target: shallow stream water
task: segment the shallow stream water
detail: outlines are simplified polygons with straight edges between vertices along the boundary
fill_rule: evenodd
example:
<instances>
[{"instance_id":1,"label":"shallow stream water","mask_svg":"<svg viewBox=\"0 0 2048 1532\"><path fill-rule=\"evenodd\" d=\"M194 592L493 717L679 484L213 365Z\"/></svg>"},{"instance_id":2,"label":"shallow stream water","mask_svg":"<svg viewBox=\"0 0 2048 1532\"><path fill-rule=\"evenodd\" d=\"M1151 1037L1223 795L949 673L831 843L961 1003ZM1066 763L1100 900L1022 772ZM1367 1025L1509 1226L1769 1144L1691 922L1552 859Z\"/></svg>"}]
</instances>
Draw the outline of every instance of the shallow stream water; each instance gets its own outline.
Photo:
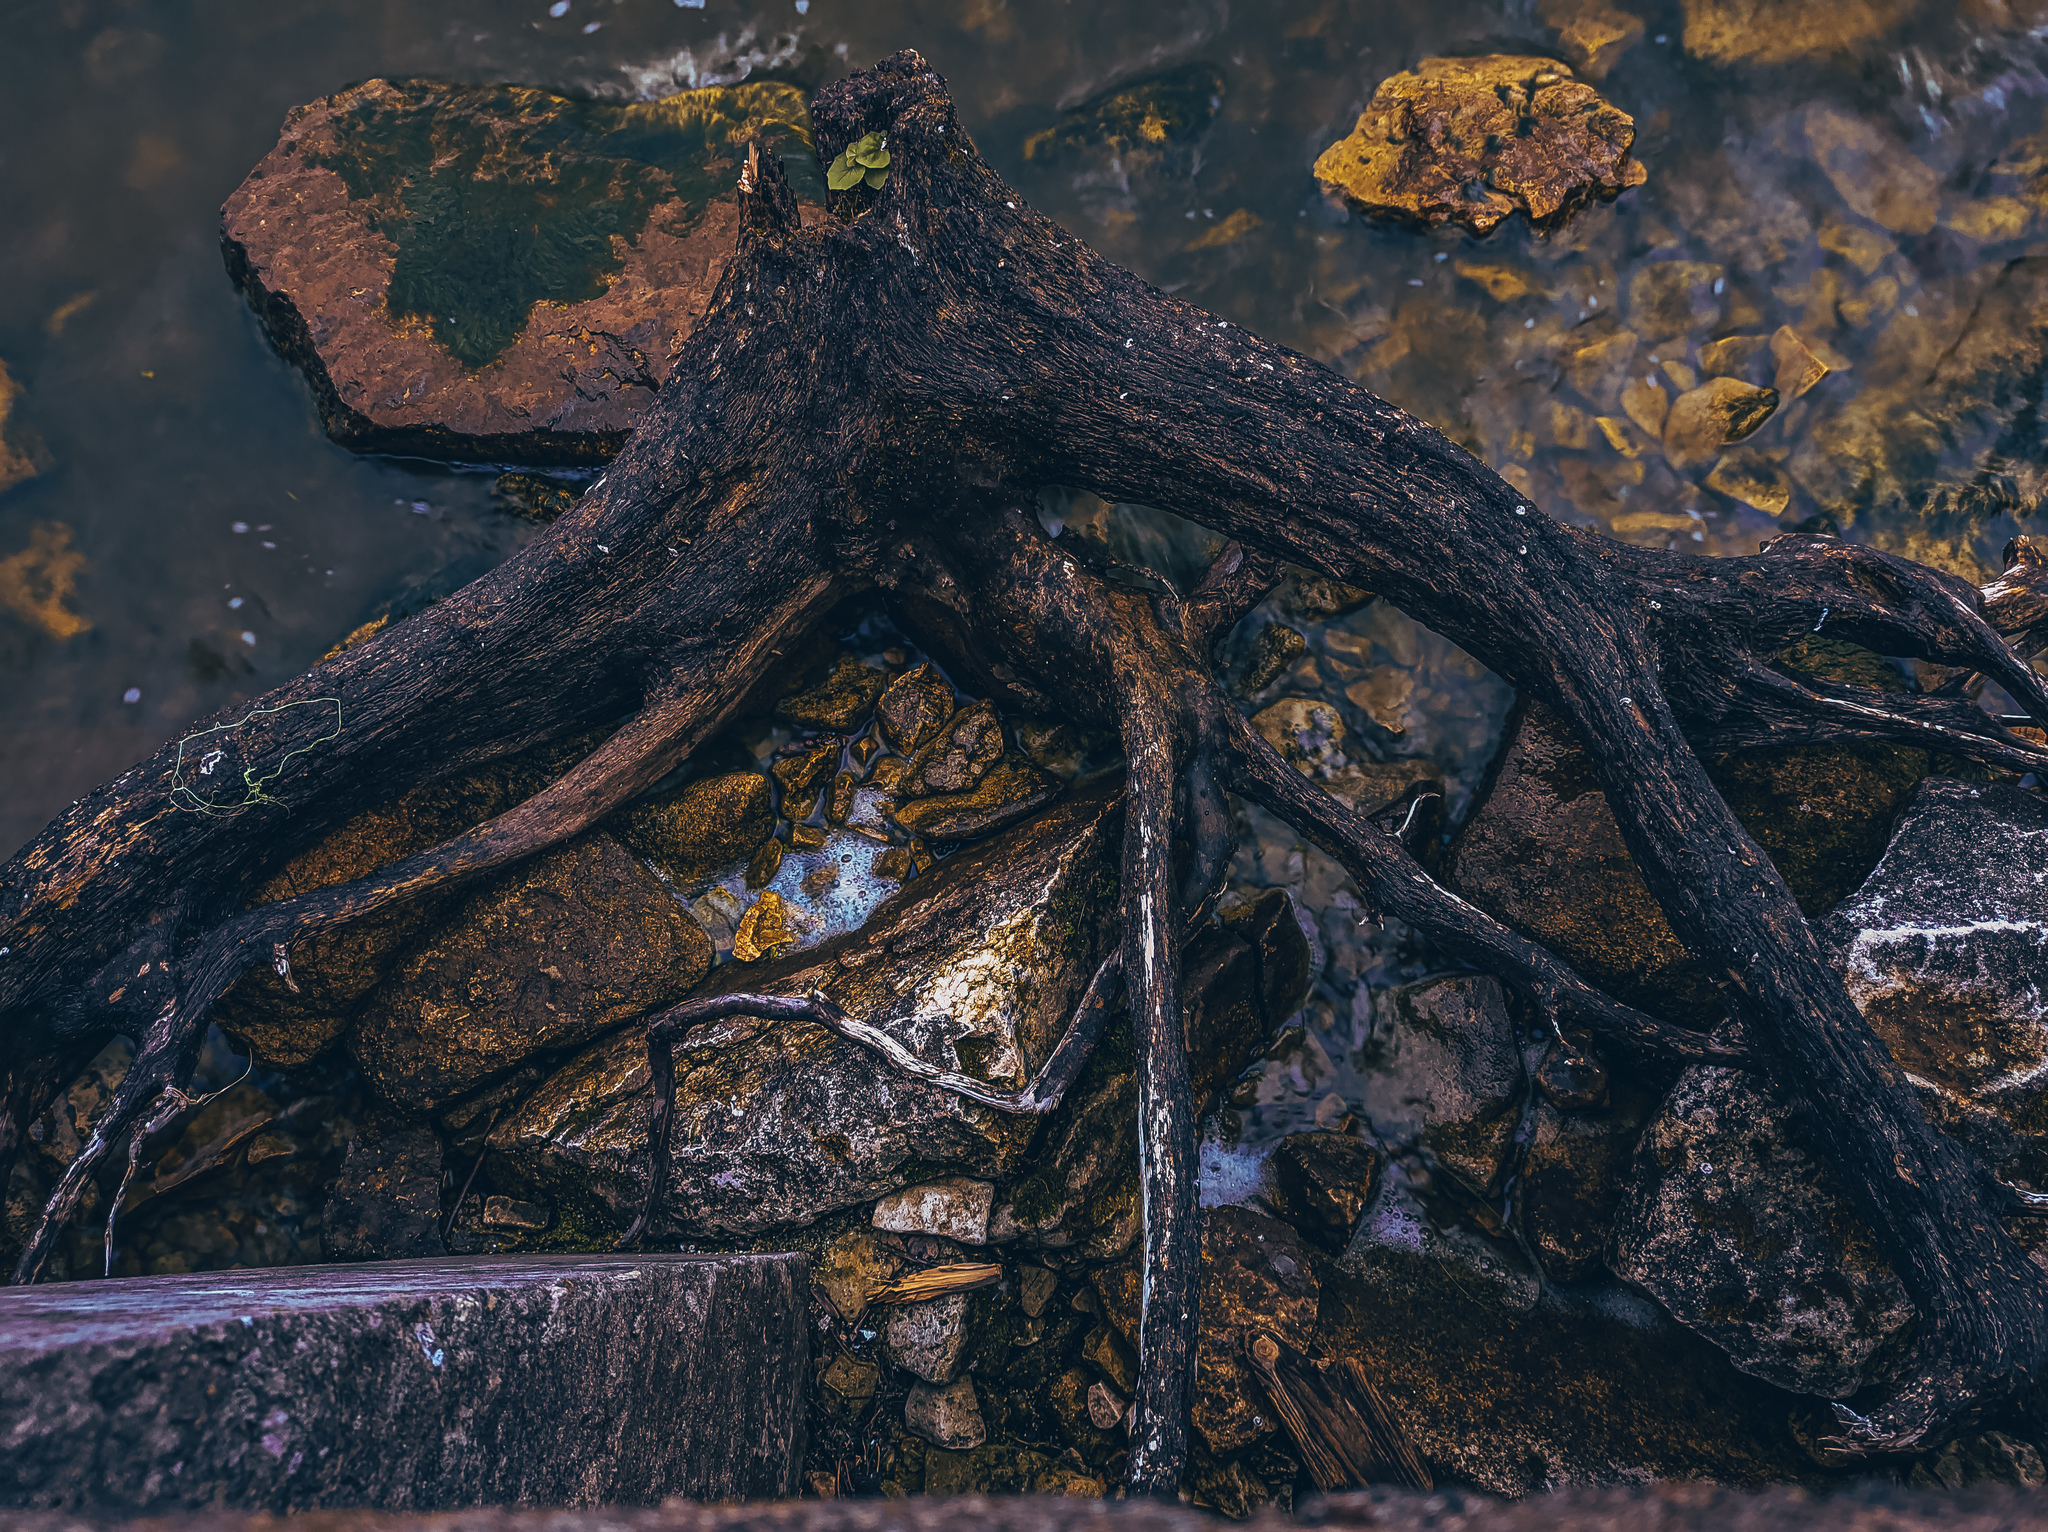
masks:
<instances>
[{"instance_id":1,"label":"shallow stream water","mask_svg":"<svg viewBox=\"0 0 2048 1532\"><path fill-rule=\"evenodd\" d=\"M1936 440L1907 442L1896 428L2008 263L2048 246L2047 6L1995 0L1293 0L1289 3L1081 4L1019 0L462 0L431 7L353 0L232 6L213 0L41 0L0 12L0 395L11 452L35 468L0 495L0 850L21 845L72 798L142 758L192 720L300 673L383 602L460 583L516 550L534 529L493 502L490 472L352 455L324 439L303 381L271 351L221 267L218 206L272 144L287 109L376 74L516 82L623 100L772 73L811 86L907 45L945 74L981 150L1034 204L1164 289L1331 365L1446 430L1557 516L1629 540L1729 554L1820 514L1849 534L1984 579L2040 497L2039 335L2029 396ZM1309 168L1352 124L1379 80L1434 53L1572 53L1573 38L1619 33L1585 76L1635 120L1648 183L1542 239L1515 221L1488 239L1371 225L1323 198ZM1306 631L1309 652L1260 697L1319 696L1343 714L1354 759L1426 759L1446 772L1455 814L1479 782L1512 697L1467 656L1379 603ZM1249 815L1238 880L1296 890L1325 964L1301 1043L1257 1092L1264 1134L1342 1113L1344 1057L1370 1023L1369 988L1433 966L1403 933L1365 926L1343 877L1274 823ZM1767 336L1793 325L1835 369L1744 444L1741 496L1673 468L1631 422L1624 390L1682 391L1713 370L1771 382ZM1190 65L1214 71L1207 128L1156 153L1026 146L1108 89ZM1130 507L1084 508L1120 548L1167 572L1197 567L1202 536Z\"/></svg>"}]
</instances>

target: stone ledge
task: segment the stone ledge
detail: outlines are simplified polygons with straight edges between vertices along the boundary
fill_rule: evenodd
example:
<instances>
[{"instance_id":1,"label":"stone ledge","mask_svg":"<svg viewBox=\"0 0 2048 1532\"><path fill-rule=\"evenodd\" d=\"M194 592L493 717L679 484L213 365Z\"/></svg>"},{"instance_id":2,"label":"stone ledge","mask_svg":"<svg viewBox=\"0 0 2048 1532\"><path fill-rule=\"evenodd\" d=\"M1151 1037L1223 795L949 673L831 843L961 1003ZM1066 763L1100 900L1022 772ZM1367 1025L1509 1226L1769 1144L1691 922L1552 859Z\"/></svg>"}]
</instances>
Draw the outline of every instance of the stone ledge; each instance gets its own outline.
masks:
<instances>
[{"instance_id":1,"label":"stone ledge","mask_svg":"<svg viewBox=\"0 0 2048 1532\"><path fill-rule=\"evenodd\" d=\"M654 1502L672 1496L731 1502L793 1494L801 1465L808 1357L808 1269L797 1255L459 1258L55 1284L0 1293L0 1506L109 1513L374 1507L395 1512L494 1504L583 1505Z\"/></svg>"},{"instance_id":2,"label":"stone ledge","mask_svg":"<svg viewBox=\"0 0 2048 1532\"><path fill-rule=\"evenodd\" d=\"M1268 1508L1246 1523L1233 1523L1185 1506L1135 1500L1119 1502L1041 1497L788 1502L774 1505L723 1508L683 1505L584 1512L484 1509L429 1515L359 1513L340 1517L316 1514L294 1524L243 1516L180 1516L123 1524L124 1532L288 1532L295 1524L305 1532L965 1532L1224 1532L1232 1526L1275 1532L1308 1526L1328 1532L1772 1532L2004 1532L2048 1523L2048 1492L1994 1489L1948 1493L1907 1490L1878 1482L1827 1499L1790 1487L1749 1493L1704 1483L1667 1483L1641 1487L1566 1490L1510 1502L1455 1489L1431 1493L1381 1488L1306 1500L1297 1519ZM92 1532L112 1524L47 1513L0 1514L0 1532Z\"/></svg>"}]
</instances>

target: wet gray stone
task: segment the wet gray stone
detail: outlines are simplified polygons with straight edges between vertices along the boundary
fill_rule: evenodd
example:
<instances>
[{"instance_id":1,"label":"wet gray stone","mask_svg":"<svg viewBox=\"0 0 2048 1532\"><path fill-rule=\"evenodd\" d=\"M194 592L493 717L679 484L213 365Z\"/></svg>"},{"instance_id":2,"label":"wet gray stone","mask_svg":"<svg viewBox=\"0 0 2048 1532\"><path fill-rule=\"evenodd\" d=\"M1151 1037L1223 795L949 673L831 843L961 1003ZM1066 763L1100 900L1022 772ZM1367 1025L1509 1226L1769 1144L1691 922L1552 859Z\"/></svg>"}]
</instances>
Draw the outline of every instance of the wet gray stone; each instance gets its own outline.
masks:
<instances>
[{"instance_id":1,"label":"wet gray stone","mask_svg":"<svg viewBox=\"0 0 2048 1532\"><path fill-rule=\"evenodd\" d=\"M1515 1127L1515 1107L1522 1088L1523 1063L1501 986L1491 977L1464 975L1405 986L1376 996L1372 1034L1358 1056L1362 1078L1357 1109L1381 1144L1401 1148L1417 1141L1476 1190L1486 1190L1498 1171Z\"/></svg>"},{"instance_id":2,"label":"wet gray stone","mask_svg":"<svg viewBox=\"0 0 2048 1532\"><path fill-rule=\"evenodd\" d=\"M2041 797L2015 787L1930 778L1920 785L1879 864L1861 887L1818 924L1816 933L1838 965L1858 1006L1904 1069L1948 1093L1976 1102L2007 1118L2048 1091L2048 817Z\"/></svg>"},{"instance_id":3,"label":"wet gray stone","mask_svg":"<svg viewBox=\"0 0 2048 1532\"><path fill-rule=\"evenodd\" d=\"M1789 1093L1744 1072L1696 1065L1686 1071L1641 1139L1626 1200L1618 1215L1608 1264L1618 1274L1651 1294L1680 1321L1714 1343L1744 1372L1798 1392L1843 1399L1882 1373L1886 1344L1913 1320L1913 1307L1830 1166L1803 1138Z\"/></svg>"},{"instance_id":4,"label":"wet gray stone","mask_svg":"<svg viewBox=\"0 0 2048 1532\"><path fill-rule=\"evenodd\" d=\"M809 1289L802 1257L787 1255L441 1259L346 1267L302 1267L49 1285L0 1291L0 1505L106 1514L369 1506L410 1511L502 1503L647 1503L673 1495L725 1501L793 1494L802 1456Z\"/></svg>"},{"instance_id":5,"label":"wet gray stone","mask_svg":"<svg viewBox=\"0 0 2048 1532\"><path fill-rule=\"evenodd\" d=\"M940 1384L951 1381L965 1357L969 1338L969 1293L951 1293L929 1301L895 1306L883 1330L883 1350L892 1364L929 1383Z\"/></svg>"}]
</instances>

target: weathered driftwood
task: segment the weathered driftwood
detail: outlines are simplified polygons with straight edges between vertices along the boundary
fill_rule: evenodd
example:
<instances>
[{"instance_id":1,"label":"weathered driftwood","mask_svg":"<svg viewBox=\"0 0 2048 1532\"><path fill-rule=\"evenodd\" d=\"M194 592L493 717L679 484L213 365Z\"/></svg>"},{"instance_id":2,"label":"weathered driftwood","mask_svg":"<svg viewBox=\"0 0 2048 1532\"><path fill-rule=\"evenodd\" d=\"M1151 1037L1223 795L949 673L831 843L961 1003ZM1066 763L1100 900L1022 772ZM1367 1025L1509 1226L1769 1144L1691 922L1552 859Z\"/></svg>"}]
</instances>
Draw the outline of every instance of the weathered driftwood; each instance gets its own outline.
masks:
<instances>
[{"instance_id":1,"label":"weathered driftwood","mask_svg":"<svg viewBox=\"0 0 2048 1532\"><path fill-rule=\"evenodd\" d=\"M1912 1365L1892 1392L1840 1408L1837 1448L1852 1453L1912 1449L2031 1384L2048 1358L2042 1279L1998 1223L2017 1204L1921 1117L1907 1082L1822 959L1788 890L1707 781L1694 750L1837 739L1905 739L2006 768L2041 770L2048 753L1953 695L1903 696L1794 682L1769 657L1812 629L1995 678L2035 721L2048 721L2048 690L1984 618L2014 632L2039 614L2038 565L1981 592L1951 577L1823 535L1778 538L1755 557L1719 561L1624 546L1559 525L1442 435L1320 366L1151 289L1033 211L977 156L936 73L908 51L822 91L812 109L822 157L879 130L894 156L886 186L842 193L831 220L807 231L772 159L742 175L739 248L688 354L605 479L523 554L456 595L229 716L195 748L173 746L76 804L0 871L0 1156L75 1069L117 1030L140 1039L134 1066L51 1201L16 1274L31 1281L98 1161L188 1080L210 1006L250 963L288 965L292 944L313 932L503 866L566 839L657 782L721 725L762 674L847 594L882 591L929 644L1007 700L1120 730L1129 764L1118 977L1133 1019L1140 1082L1146 1288L1130 1479L1137 1490L1170 1493L1183 1470L1195 1323L1194 1134L1176 993L1178 948L1228 856L1227 789L1264 804L1344 863L1367 901L1515 984L1553 1019L1684 1058L1750 1063L1793 1081L1922 1316ZM1267 587L1283 557L1372 589L1559 712L1589 746L1629 846L1678 933L1725 980L1730 1022L1710 1039L1629 1010L1433 883L1400 843L1291 771L1215 686L1210 645ZM507 813L356 882L245 910L244 901L287 857L363 809L428 781L597 726L610 735L554 784ZM1234 538L1201 590L1186 600L1133 587L1014 509L1047 483L1164 507ZM1175 839L1195 849L1177 876Z\"/></svg>"}]
</instances>

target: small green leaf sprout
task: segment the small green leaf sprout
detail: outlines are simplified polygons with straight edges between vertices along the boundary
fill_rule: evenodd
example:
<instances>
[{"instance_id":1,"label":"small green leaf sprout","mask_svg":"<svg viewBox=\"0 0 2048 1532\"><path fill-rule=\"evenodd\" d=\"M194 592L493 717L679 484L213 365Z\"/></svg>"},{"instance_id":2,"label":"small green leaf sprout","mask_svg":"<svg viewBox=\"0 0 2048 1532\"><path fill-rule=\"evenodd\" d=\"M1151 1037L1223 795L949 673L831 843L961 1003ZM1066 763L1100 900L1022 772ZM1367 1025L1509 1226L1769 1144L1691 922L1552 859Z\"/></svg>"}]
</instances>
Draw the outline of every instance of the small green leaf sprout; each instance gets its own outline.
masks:
<instances>
[{"instance_id":1,"label":"small green leaf sprout","mask_svg":"<svg viewBox=\"0 0 2048 1532\"><path fill-rule=\"evenodd\" d=\"M828 167L826 176L828 187L835 192L848 190L864 181L869 188L878 190L887 182L891 157L888 151L886 133L873 132L847 147Z\"/></svg>"}]
</instances>

